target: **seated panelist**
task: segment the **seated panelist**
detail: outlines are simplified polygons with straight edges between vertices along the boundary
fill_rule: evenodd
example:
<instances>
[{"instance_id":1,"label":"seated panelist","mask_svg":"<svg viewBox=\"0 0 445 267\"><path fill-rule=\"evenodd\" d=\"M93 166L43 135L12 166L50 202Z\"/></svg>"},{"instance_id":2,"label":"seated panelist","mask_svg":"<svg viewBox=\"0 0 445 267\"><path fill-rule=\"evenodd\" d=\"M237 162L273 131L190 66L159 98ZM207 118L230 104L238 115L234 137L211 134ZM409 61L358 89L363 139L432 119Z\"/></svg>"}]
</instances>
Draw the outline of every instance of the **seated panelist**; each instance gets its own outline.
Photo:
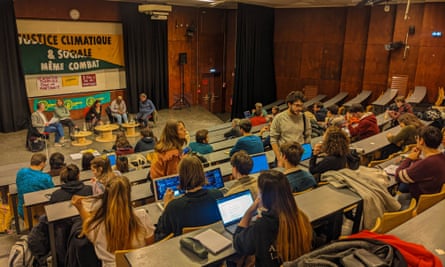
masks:
<instances>
[{"instance_id":1,"label":"seated panelist","mask_svg":"<svg viewBox=\"0 0 445 267\"><path fill-rule=\"evenodd\" d=\"M57 119L51 119L49 122L48 120L43 112L45 109L45 105L42 101L37 104L37 110L31 115L32 125L32 126L36 128L38 132L42 134L42 133L46 132L51 133L55 132L55 146L59 146L59 147L63 146L64 136L64 131L61 123L59 123Z\"/></svg>"}]
</instances>

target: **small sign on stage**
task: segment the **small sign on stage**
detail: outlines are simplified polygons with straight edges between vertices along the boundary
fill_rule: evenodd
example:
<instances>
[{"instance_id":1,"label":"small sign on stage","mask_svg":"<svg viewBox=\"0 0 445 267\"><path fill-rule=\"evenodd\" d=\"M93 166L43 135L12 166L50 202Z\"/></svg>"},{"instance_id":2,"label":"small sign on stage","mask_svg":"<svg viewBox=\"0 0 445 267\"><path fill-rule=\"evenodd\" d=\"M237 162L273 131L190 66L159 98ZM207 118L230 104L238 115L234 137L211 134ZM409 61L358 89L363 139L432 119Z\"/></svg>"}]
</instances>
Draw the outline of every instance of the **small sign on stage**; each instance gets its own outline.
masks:
<instances>
[{"instance_id":1,"label":"small sign on stage","mask_svg":"<svg viewBox=\"0 0 445 267\"><path fill-rule=\"evenodd\" d=\"M56 76L43 76L45 77L41 77L37 78L37 86L39 89L40 90L45 90L60 89L62 86L60 78Z\"/></svg>"}]
</instances>

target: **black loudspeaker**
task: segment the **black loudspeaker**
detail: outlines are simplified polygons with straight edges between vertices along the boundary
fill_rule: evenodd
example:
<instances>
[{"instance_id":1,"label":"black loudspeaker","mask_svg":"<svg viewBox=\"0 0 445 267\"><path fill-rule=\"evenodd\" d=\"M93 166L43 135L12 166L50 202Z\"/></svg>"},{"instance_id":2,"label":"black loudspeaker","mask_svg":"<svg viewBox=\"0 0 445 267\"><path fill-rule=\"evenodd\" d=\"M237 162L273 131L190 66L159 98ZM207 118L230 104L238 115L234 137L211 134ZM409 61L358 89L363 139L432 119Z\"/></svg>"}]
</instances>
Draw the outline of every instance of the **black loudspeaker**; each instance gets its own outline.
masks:
<instances>
[{"instance_id":1,"label":"black loudspeaker","mask_svg":"<svg viewBox=\"0 0 445 267\"><path fill-rule=\"evenodd\" d=\"M179 64L183 65L186 64L187 64L187 53L180 53L179 56Z\"/></svg>"},{"instance_id":2,"label":"black loudspeaker","mask_svg":"<svg viewBox=\"0 0 445 267\"><path fill-rule=\"evenodd\" d=\"M411 35L414 35L415 33L415 26L412 25L410 26L409 27L408 33Z\"/></svg>"}]
</instances>

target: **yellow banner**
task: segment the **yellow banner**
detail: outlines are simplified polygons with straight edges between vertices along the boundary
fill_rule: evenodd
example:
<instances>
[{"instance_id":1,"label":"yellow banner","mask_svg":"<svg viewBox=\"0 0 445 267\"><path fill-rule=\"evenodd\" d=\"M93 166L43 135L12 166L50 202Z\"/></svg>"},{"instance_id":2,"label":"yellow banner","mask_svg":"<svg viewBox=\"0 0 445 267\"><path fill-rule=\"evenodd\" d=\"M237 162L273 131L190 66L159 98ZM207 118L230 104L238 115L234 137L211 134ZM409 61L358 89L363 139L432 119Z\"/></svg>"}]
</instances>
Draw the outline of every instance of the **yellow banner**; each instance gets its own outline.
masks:
<instances>
[{"instance_id":1,"label":"yellow banner","mask_svg":"<svg viewBox=\"0 0 445 267\"><path fill-rule=\"evenodd\" d=\"M63 76L62 79L62 85L63 87L72 86L79 86L79 80L78 76Z\"/></svg>"}]
</instances>

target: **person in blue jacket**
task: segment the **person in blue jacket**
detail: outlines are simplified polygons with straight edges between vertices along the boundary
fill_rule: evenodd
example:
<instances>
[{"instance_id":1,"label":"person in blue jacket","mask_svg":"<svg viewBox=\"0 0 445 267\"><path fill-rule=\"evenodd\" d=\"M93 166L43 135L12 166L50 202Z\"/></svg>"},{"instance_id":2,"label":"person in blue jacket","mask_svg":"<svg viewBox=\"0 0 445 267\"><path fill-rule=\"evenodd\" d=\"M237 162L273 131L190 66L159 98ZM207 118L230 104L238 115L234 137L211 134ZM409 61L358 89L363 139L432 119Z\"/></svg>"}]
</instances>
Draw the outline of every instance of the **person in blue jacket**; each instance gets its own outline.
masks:
<instances>
[{"instance_id":1,"label":"person in blue jacket","mask_svg":"<svg viewBox=\"0 0 445 267\"><path fill-rule=\"evenodd\" d=\"M213 147L207 142L209 141L208 134L208 130L204 129L200 130L198 130L195 135L195 138L196 142L191 142L189 145L192 150L192 151L197 152L200 154L207 154L213 152Z\"/></svg>"},{"instance_id":2,"label":"person in blue jacket","mask_svg":"<svg viewBox=\"0 0 445 267\"><path fill-rule=\"evenodd\" d=\"M155 106L151 100L146 97L148 96L144 93L141 93L139 99L140 97L139 107L139 111L137 114L136 118L141 124L143 128L147 126L148 124L148 120L154 120L154 113L156 110Z\"/></svg>"},{"instance_id":3,"label":"person in blue jacket","mask_svg":"<svg viewBox=\"0 0 445 267\"><path fill-rule=\"evenodd\" d=\"M246 151L249 154L254 154L264 152L264 149L262 141L260 137L255 135L253 135L250 133L252 126L251 121L248 119L242 119L239 124L240 130L243 136L239 139L238 140L230 152L230 156L231 156L236 152L242 150Z\"/></svg>"}]
</instances>

